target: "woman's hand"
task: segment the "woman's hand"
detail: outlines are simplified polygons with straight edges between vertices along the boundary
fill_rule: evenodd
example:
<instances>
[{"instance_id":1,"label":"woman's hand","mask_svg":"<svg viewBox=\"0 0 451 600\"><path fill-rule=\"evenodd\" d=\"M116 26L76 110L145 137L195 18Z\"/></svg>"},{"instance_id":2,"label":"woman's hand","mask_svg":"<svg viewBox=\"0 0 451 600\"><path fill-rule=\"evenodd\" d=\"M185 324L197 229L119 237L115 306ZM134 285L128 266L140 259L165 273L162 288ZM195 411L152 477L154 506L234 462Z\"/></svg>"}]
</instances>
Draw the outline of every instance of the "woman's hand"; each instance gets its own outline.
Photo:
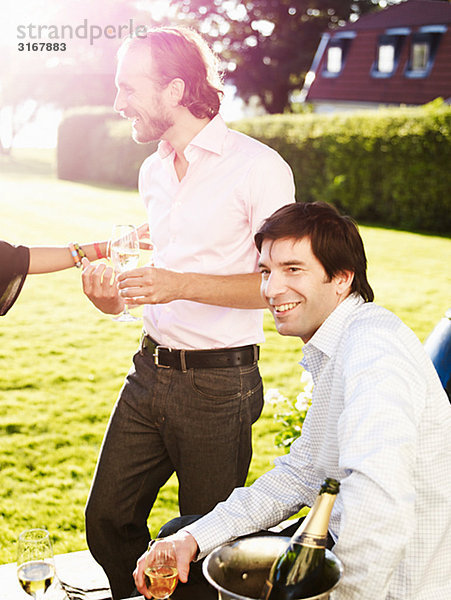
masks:
<instances>
[{"instance_id":1,"label":"woman's hand","mask_svg":"<svg viewBox=\"0 0 451 600\"><path fill-rule=\"evenodd\" d=\"M150 242L149 233L149 226L147 222L140 225L137 229L139 239L140 249L143 250L152 250L154 245Z\"/></svg>"}]
</instances>

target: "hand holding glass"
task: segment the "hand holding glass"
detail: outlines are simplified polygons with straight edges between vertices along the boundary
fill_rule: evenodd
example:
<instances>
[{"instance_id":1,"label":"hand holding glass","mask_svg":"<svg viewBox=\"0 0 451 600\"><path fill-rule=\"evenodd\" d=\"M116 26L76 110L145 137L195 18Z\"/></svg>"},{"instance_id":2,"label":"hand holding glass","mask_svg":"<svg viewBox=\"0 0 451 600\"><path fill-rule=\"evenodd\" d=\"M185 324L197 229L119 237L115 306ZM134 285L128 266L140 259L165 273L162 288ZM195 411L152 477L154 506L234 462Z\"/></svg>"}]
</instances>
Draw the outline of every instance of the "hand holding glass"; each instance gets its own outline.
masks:
<instances>
[{"instance_id":1,"label":"hand holding glass","mask_svg":"<svg viewBox=\"0 0 451 600\"><path fill-rule=\"evenodd\" d=\"M175 589L178 581L178 576L175 546L173 542L163 538L154 540L147 559L147 563L144 572L145 583L148 590L153 597L159 600L165 599L169 597Z\"/></svg>"},{"instance_id":2,"label":"hand holding glass","mask_svg":"<svg viewBox=\"0 0 451 600\"><path fill-rule=\"evenodd\" d=\"M132 225L117 225L113 227L110 248L111 258L116 272L122 273L129 270L137 267L139 259L139 239L137 229ZM123 312L119 316L114 318L115 321L136 321L140 319L131 315L125 305Z\"/></svg>"},{"instance_id":3,"label":"hand holding glass","mask_svg":"<svg viewBox=\"0 0 451 600\"><path fill-rule=\"evenodd\" d=\"M41 599L53 582L55 575L55 570L51 540L48 531L44 529L33 529L22 532L19 538L17 552L17 574L19 582L26 593L36 599Z\"/></svg>"}]
</instances>

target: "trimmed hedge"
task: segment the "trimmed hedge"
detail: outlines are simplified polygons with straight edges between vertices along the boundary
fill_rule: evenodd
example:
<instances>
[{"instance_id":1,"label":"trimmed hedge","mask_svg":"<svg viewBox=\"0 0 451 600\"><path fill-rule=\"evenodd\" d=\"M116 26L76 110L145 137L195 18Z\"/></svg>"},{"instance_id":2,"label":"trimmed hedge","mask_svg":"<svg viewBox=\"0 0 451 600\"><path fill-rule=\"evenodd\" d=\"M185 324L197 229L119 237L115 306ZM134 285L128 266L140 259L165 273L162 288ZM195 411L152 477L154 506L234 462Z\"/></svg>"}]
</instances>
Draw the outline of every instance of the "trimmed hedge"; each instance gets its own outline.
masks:
<instances>
[{"instance_id":1,"label":"trimmed hedge","mask_svg":"<svg viewBox=\"0 0 451 600\"><path fill-rule=\"evenodd\" d=\"M268 116L234 122L232 126L276 149L292 167L296 182L297 198L300 202L321 200L333 203L341 210L353 216L357 221L414 230L451 234L451 108L438 100L424 107L387 109L351 113Z\"/></svg>"},{"instance_id":2,"label":"trimmed hedge","mask_svg":"<svg viewBox=\"0 0 451 600\"><path fill-rule=\"evenodd\" d=\"M383 109L351 113L286 115L274 115L242 120L232 123L232 127L260 140L277 150L292 167L296 181L297 199L301 201L323 200L332 203L358 221L411 230L451 234L451 108L439 100L423 107ZM108 108L91 107L70 112L60 126L58 138L58 177L65 179L96 182L136 188L139 168L144 159L156 149L157 144L138 145L131 138L130 124Z\"/></svg>"},{"instance_id":3,"label":"trimmed hedge","mask_svg":"<svg viewBox=\"0 0 451 600\"><path fill-rule=\"evenodd\" d=\"M131 130L130 123L116 114L112 109L104 107L84 107L69 112L61 123L58 132L57 161L57 173L59 178L76 181L82 181L116 185L132 188L136 188L139 168L145 158L155 150L157 145L153 143L141 145L135 143L131 137Z\"/></svg>"}]
</instances>

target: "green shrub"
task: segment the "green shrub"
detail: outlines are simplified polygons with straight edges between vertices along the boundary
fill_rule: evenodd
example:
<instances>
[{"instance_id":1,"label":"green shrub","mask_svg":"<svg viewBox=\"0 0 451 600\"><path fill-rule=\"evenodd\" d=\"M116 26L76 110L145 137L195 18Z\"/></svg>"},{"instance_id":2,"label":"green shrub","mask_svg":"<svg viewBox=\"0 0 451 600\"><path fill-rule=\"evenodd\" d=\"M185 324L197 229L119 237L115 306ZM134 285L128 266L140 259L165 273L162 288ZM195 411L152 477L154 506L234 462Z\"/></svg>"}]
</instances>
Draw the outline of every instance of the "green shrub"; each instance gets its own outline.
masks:
<instances>
[{"instance_id":1,"label":"green shrub","mask_svg":"<svg viewBox=\"0 0 451 600\"><path fill-rule=\"evenodd\" d=\"M104 107L84 107L69 112L60 125L58 133L57 162L57 172L60 179L101 183L136 188L139 168L145 158L151 154L156 148L156 144L137 145L131 138L130 124L115 113L112 109Z\"/></svg>"},{"instance_id":2,"label":"green shrub","mask_svg":"<svg viewBox=\"0 0 451 600\"><path fill-rule=\"evenodd\" d=\"M360 221L414 230L451 233L451 178L450 174L451 108L437 101L426 107L386 109L353 113L267 116L235 122L233 127L266 143L280 152L293 169L298 201L311 201L322 200L330 202Z\"/></svg>"},{"instance_id":3,"label":"green shrub","mask_svg":"<svg viewBox=\"0 0 451 600\"><path fill-rule=\"evenodd\" d=\"M231 126L260 140L279 151L294 171L298 201L325 200L362 222L412 230L451 233L451 177L450 172L451 108L438 100L424 107L384 109L327 115L317 114L273 115L238 121ZM138 145L131 139L130 124L108 108L89 107L70 112L60 126L58 140L58 177L65 179L96 182L136 188L139 168L144 159L155 150L156 144Z\"/></svg>"},{"instance_id":4,"label":"green shrub","mask_svg":"<svg viewBox=\"0 0 451 600\"><path fill-rule=\"evenodd\" d=\"M286 453L289 452L292 443L301 435L303 424L312 401L313 381L311 374L307 371L302 371L301 382L303 389L295 398L291 397L288 398L281 394L277 388L269 388L265 393L265 403L274 404L276 411L274 415L274 420L281 426L275 437L275 445L279 448L283 448Z\"/></svg>"}]
</instances>

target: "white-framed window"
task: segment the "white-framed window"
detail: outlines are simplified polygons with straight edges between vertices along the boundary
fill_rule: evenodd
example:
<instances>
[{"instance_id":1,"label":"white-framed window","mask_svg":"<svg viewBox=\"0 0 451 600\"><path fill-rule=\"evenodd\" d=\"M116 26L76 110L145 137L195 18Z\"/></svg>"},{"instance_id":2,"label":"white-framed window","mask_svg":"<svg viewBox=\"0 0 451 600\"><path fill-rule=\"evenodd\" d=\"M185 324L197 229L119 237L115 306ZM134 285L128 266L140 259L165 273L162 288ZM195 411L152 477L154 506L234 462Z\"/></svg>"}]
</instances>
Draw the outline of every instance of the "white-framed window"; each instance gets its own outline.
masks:
<instances>
[{"instance_id":1,"label":"white-framed window","mask_svg":"<svg viewBox=\"0 0 451 600\"><path fill-rule=\"evenodd\" d=\"M392 76L395 72L397 68L402 47L407 36L410 32L410 28L394 28L388 30L379 37L375 54L375 59L371 68L371 75L376 78L387 78Z\"/></svg>"},{"instance_id":2,"label":"white-framed window","mask_svg":"<svg viewBox=\"0 0 451 600\"><path fill-rule=\"evenodd\" d=\"M447 27L443 25L436 25L432 26L426 26L422 27L412 35L409 52L409 56L404 75L409 78L424 78L428 76L433 66L437 50L443 33L447 31Z\"/></svg>"},{"instance_id":3,"label":"white-framed window","mask_svg":"<svg viewBox=\"0 0 451 600\"><path fill-rule=\"evenodd\" d=\"M325 77L338 77L343 70L345 63L347 54L352 40L356 34L352 31L345 31L334 35L334 36L330 41L327 48L324 64L321 74Z\"/></svg>"},{"instance_id":4,"label":"white-framed window","mask_svg":"<svg viewBox=\"0 0 451 600\"><path fill-rule=\"evenodd\" d=\"M343 50L341 46L332 46L328 48L327 57L327 72L332 73L338 74L342 70L343 56Z\"/></svg>"},{"instance_id":5,"label":"white-framed window","mask_svg":"<svg viewBox=\"0 0 451 600\"><path fill-rule=\"evenodd\" d=\"M395 45L390 43L385 43L380 45L378 49L377 64L377 70L381 73L388 74L394 72L395 60Z\"/></svg>"},{"instance_id":6,"label":"white-framed window","mask_svg":"<svg viewBox=\"0 0 451 600\"><path fill-rule=\"evenodd\" d=\"M430 44L426 41L413 41L411 51L411 63L410 67L412 71L422 71L426 70L429 61L430 51Z\"/></svg>"}]
</instances>

